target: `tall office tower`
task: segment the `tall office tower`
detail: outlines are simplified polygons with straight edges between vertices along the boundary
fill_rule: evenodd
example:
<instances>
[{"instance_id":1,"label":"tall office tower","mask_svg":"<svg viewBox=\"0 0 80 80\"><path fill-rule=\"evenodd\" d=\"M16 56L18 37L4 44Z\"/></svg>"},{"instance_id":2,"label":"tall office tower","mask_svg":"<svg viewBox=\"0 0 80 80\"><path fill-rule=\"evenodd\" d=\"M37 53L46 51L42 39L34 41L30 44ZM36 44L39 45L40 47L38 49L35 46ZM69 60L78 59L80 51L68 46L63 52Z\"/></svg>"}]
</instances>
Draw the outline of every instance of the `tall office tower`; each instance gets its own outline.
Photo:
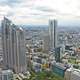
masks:
<instances>
[{"instance_id":1,"label":"tall office tower","mask_svg":"<svg viewBox=\"0 0 80 80\"><path fill-rule=\"evenodd\" d=\"M27 63L26 58L25 51L26 53L25 40L25 33L24 29L20 27L21 28L18 28L16 32L17 40L17 58L16 56L17 60L17 62L18 68L17 66L18 70L17 68L18 72L25 72L27 67L27 65L26 61Z\"/></svg>"},{"instance_id":2,"label":"tall office tower","mask_svg":"<svg viewBox=\"0 0 80 80\"><path fill-rule=\"evenodd\" d=\"M12 23L11 21L4 17L4 20L2 22L2 39L3 53L3 60L4 68L7 69L12 69L13 71L17 73L21 72L25 72L26 70L26 61L25 50L25 46L24 31L20 28L19 28L13 24Z\"/></svg>"},{"instance_id":3,"label":"tall office tower","mask_svg":"<svg viewBox=\"0 0 80 80\"><path fill-rule=\"evenodd\" d=\"M49 30L50 42L50 50L52 50L57 47L57 32L56 28L57 26L57 21L55 20L50 20L49 23Z\"/></svg>"},{"instance_id":4,"label":"tall office tower","mask_svg":"<svg viewBox=\"0 0 80 80\"><path fill-rule=\"evenodd\" d=\"M4 66L8 67L8 65L9 67L11 63L12 65L11 61L12 63L11 57L12 51L10 43L11 35L11 29L12 31L11 26L11 21L10 21L6 18L4 16L4 20L2 22L2 39L3 53L3 57L4 61L2 62L4 62ZM9 57L10 57L10 58L9 59Z\"/></svg>"}]
</instances>

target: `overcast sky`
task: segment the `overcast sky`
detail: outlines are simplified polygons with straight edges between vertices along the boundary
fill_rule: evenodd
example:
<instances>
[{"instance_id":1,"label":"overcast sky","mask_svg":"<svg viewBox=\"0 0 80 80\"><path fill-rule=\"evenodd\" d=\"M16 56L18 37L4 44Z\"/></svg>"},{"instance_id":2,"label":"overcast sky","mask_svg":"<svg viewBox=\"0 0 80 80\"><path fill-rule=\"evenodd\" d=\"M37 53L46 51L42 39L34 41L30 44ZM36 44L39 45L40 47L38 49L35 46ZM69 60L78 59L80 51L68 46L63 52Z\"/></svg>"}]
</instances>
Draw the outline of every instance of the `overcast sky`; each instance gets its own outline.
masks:
<instances>
[{"instance_id":1,"label":"overcast sky","mask_svg":"<svg viewBox=\"0 0 80 80\"><path fill-rule=\"evenodd\" d=\"M3 16L6 16L14 22L14 23L19 24L47 24L49 19L57 19L59 22L59 24L68 24L72 25L73 24L77 24L77 26L80 22L80 0L0 0L0 20L2 20Z\"/></svg>"}]
</instances>

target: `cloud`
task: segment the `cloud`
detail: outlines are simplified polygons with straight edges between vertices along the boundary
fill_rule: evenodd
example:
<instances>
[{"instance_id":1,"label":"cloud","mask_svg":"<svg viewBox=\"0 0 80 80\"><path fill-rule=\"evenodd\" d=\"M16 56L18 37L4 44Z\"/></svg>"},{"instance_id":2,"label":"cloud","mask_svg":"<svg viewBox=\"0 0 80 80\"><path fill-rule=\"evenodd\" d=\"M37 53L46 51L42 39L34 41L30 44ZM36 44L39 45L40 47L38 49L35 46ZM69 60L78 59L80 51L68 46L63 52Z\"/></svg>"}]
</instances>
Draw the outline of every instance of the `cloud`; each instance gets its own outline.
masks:
<instances>
[{"instance_id":1,"label":"cloud","mask_svg":"<svg viewBox=\"0 0 80 80\"><path fill-rule=\"evenodd\" d=\"M48 19L52 18L55 19L53 18L60 19L68 19L66 20L71 19L71 20L74 19L80 19L80 0L0 0L0 19L2 16L6 16L10 18L9 19L13 20L16 24L20 24L33 23L39 23L43 22L41 23L45 23L49 20Z\"/></svg>"},{"instance_id":2,"label":"cloud","mask_svg":"<svg viewBox=\"0 0 80 80\"><path fill-rule=\"evenodd\" d=\"M8 6L6 5L4 6L0 6L0 17L7 16L8 14L11 10L12 9Z\"/></svg>"},{"instance_id":3,"label":"cloud","mask_svg":"<svg viewBox=\"0 0 80 80\"><path fill-rule=\"evenodd\" d=\"M37 7L34 8L34 7L31 9L41 10L39 11L48 12L55 12L56 10L46 7L42 6Z\"/></svg>"}]
</instances>

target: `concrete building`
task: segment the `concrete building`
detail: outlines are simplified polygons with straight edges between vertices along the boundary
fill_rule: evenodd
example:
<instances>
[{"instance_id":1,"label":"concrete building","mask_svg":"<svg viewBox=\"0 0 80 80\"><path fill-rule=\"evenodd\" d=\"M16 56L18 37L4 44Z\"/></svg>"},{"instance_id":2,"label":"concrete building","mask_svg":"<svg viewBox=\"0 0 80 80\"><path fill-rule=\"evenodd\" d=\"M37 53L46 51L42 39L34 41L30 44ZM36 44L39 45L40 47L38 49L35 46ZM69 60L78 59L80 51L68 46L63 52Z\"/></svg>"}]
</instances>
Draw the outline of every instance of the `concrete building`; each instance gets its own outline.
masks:
<instances>
[{"instance_id":1,"label":"concrete building","mask_svg":"<svg viewBox=\"0 0 80 80\"><path fill-rule=\"evenodd\" d=\"M49 36L48 34L45 34L43 39L43 43L44 47L43 48L44 52L48 53L50 49L50 44L49 46L50 41Z\"/></svg>"},{"instance_id":2,"label":"concrete building","mask_svg":"<svg viewBox=\"0 0 80 80\"><path fill-rule=\"evenodd\" d=\"M25 45L26 47L25 42L24 34L25 36L24 32L25 33L23 29L21 27L19 28L18 28L16 32L17 40L17 55L16 59L18 59L15 61L19 62L16 64L18 65L17 68L18 71L16 72L25 72L27 68L27 62L26 64L27 60L26 62L26 56L25 51L26 53L26 48Z\"/></svg>"},{"instance_id":3,"label":"concrete building","mask_svg":"<svg viewBox=\"0 0 80 80\"><path fill-rule=\"evenodd\" d=\"M24 30L21 28L19 28L13 24L12 23L11 21L4 17L4 20L2 22L2 39L3 53L3 64L5 69L11 69L15 72L18 73L27 71L26 70L26 63L25 48L25 43L24 34Z\"/></svg>"},{"instance_id":4,"label":"concrete building","mask_svg":"<svg viewBox=\"0 0 80 80\"><path fill-rule=\"evenodd\" d=\"M57 26L57 21L55 20L50 20L49 23L49 30L50 42L50 48L52 51L55 47L56 49L57 43L57 28L56 30Z\"/></svg>"},{"instance_id":5,"label":"concrete building","mask_svg":"<svg viewBox=\"0 0 80 80\"><path fill-rule=\"evenodd\" d=\"M1 70L0 73L0 80L14 80L13 72L10 70Z\"/></svg>"},{"instance_id":6,"label":"concrete building","mask_svg":"<svg viewBox=\"0 0 80 80\"><path fill-rule=\"evenodd\" d=\"M64 80L80 80L80 70L79 69L69 68L71 69L67 69L65 73Z\"/></svg>"}]
</instances>

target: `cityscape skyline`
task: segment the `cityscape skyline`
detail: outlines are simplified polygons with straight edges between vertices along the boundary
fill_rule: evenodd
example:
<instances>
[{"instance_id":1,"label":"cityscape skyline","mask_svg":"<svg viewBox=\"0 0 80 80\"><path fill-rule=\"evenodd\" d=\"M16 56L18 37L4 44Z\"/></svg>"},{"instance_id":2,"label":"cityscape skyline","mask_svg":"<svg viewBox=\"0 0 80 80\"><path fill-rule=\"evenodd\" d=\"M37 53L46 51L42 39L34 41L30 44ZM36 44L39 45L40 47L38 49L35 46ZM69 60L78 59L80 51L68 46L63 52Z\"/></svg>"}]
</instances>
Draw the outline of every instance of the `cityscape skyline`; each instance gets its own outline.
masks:
<instances>
[{"instance_id":1,"label":"cityscape skyline","mask_svg":"<svg viewBox=\"0 0 80 80\"><path fill-rule=\"evenodd\" d=\"M58 25L57 23L58 27L80 27L80 21L78 20L67 20L69 21L65 20L61 20L55 19L58 21ZM39 23L35 24L37 23L32 23L20 24L16 24L15 22L16 25L21 26L30 27L34 26L35 27L40 27L38 26L43 27L48 27L49 23L48 22L49 20L51 19L47 20L47 22L48 23L41 23L41 24ZM1 20L0 22L0 27L1 25ZM14 22L13 19L12 22ZM10 20L8 17L7 18ZM53 18L52 20L54 20ZM3 18L2 19L3 21Z\"/></svg>"},{"instance_id":2,"label":"cityscape skyline","mask_svg":"<svg viewBox=\"0 0 80 80\"><path fill-rule=\"evenodd\" d=\"M0 80L80 80L80 0L0 0Z\"/></svg>"},{"instance_id":3,"label":"cityscape skyline","mask_svg":"<svg viewBox=\"0 0 80 80\"><path fill-rule=\"evenodd\" d=\"M70 28L68 29L63 30L63 28L57 28L58 24L57 26L58 21L56 19L52 20L53 19L49 20L49 22L48 29L40 28L35 28L35 27L31 29L30 28L28 29L23 28L23 26L19 27L18 26L20 25L14 25L12 21L5 17L4 18L2 21L2 29L1 33L2 47L2 52L0 56L1 63L0 80L18 80L16 79L22 80L27 79L31 80L33 77L35 80L39 78L40 80L49 79L49 77L42 75L39 77L35 77L39 74L36 73L42 74L46 74L50 72L50 75L52 75L53 77L50 76L50 79L51 80L67 80L78 80L80 79L80 75L74 74L76 73L72 71L74 69L75 70L76 68L79 72L80 71L80 35L80 28L74 29L73 27L70 31ZM66 79L69 77L67 76L69 73L71 74L70 79ZM31 73L34 73L34 75L35 76L31 77L33 74ZM71 71L71 72L67 69L72 69ZM44 78L43 79L40 77L44 76ZM74 62L70 62L73 60L74 60ZM73 74L75 75L75 77L72 75ZM56 76L57 74L58 76L57 78ZM61 79L58 78L62 77L61 78ZM74 73L70 73L72 72ZM47 73L44 73L45 72ZM55 72L55 75L54 74Z\"/></svg>"}]
</instances>

